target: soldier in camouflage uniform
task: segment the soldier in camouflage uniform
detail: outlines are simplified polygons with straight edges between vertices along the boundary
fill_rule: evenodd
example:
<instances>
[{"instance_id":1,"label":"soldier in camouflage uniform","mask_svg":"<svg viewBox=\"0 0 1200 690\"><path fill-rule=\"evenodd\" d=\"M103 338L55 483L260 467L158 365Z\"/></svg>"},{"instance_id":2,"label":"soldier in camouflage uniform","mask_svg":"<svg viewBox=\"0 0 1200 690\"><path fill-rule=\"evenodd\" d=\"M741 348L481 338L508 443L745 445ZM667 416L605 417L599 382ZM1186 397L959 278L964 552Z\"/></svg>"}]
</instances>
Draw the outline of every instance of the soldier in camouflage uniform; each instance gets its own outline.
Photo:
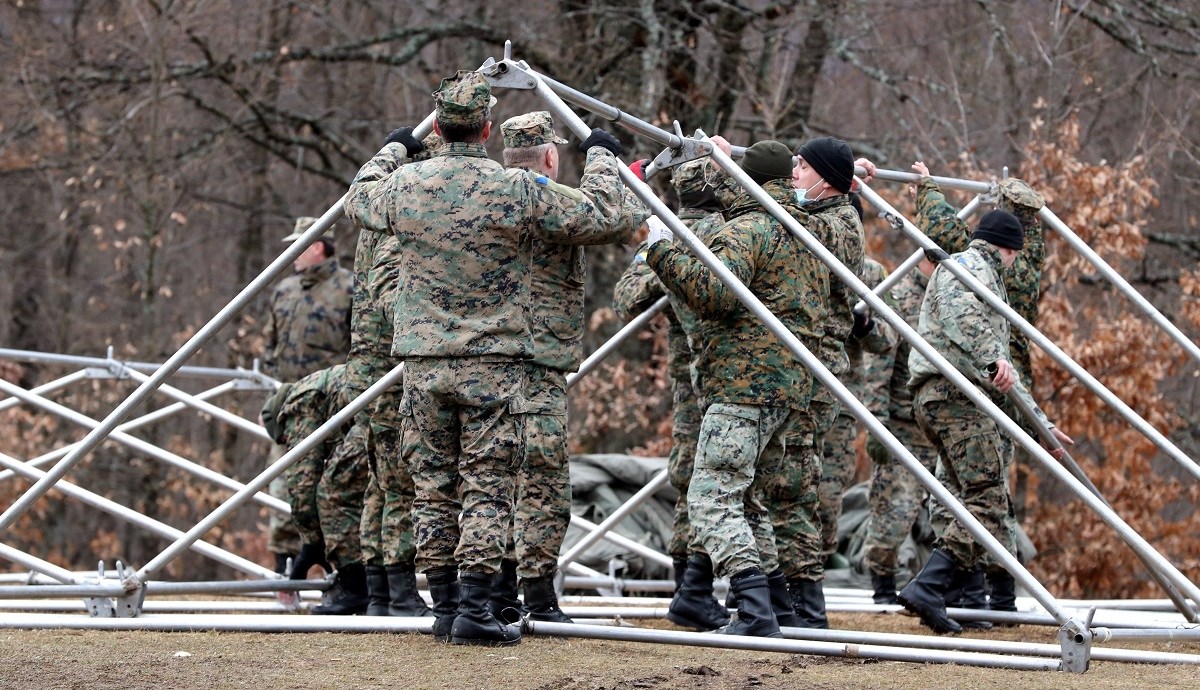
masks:
<instances>
[{"instance_id":1,"label":"soldier in camouflage uniform","mask_svg":"<svg viewBox=\"0 0 1200 690\"><path fill-rule=\"evenodd\" d=\"M700 387L693 364L700 347L697 317L684 301L672 293L666 293L661 282L646 263L644 246L614 287L614 302L619 315L628 320L643 312L665 294L670 298L670 308L665 313L668 320L668 374L671 380L673 403L672 447L668 463L668 480L680 493L675 505L673 529L668 551L673 560L676 591L680 591L689 560L695 560L692 587L704 587L708 592L673 600L667 619L680 625L710 630L729 623L728 611L711 597L712 563L699 540L695 538L688 515L687 499L703 412L699 394ZM707 158L681 164L672 173L672 183L680 199L678 217L706 246L724 223L723 206L715 192L730 180ZM691 602L702 602L700 608L690 606Z\"/></svg>"},{"instance_id":2,"label":"soldier in camouflage uniform","mask_svg":"<svg viewBox=\"0 0 1200 690\"><path fill-rule=\"evenodd\" d=\"M782 569L799 627L828 628L822 587L823 565L819 495L824 438L838 414L839 405L828 390L812 378L808 414L799 417L785 433L784 473L771 492L772 513ZM860 215L853 206L850 191L853 183L854 163L849 144L829 136L810 140L796 151L800 161L793 172L793 190L798 220L845 265L862 278L865 240ZM844 283L831 277L822 305L816 339L804 343L834 375L843 376L849 368L845 342L852 337L868 337L873 330L869 317L858 323L851 310L858 298Z\"/></svg>"},{"instance_id":3,"label":"soldier in camouflage uniform","mask_svg":"<svg viewBox=\"0 0 1200 690\"><path fill-rule=\"evenodd\" d=\"M1012 442L993 421L915 349L909 355L910 388L913 392L916 421L944 459L947 485L987 530L1015 554L1015 542L1010 499L1004 471L1011 459ZM1009 323L949 271L940 266L931 276L919 321L919 334L960 372L1000 403L1004 393L1012 390L1036 410L1041 422L1065 445L1072 440L1050 424L1034 402L1009 361ZM940 633L961 631L961 626L946 616L945 594L956 580L961 582L981 561L984 551L960 523L954 522L938 538L937 547L921 572L898 596L899 603L920 616L923 623ZM967 250L946 259L956 262L1003 300L1007 295L998 271L1013 264L1024 243L1021 221L1005 211L995 210L983 216Z\"/></svg>"},{"instance_id":4,"label":"soldier in camouflage uniform","mask_svg":"<svg viewBox=\"0 0 1200 690\"><path fill-rule=\"evenodd\" d=\"M528 405L525 457L517 472L516 499L509 550L516 558L505 558L493 585L491 608L495 617L510 623L518 620L517 577L521 577L526 612L535 621L572 622L558 607L554 584L558 556L569 524L571 496L566 424L567 420L566 374L577 370L582 359L586 259L582 244L564 243L557 237L534 238L531 288L535 355L529 366ZM549 180L548 185L567 197L582 199L583 193L556 183L559 169L558 145L568 142L555 134L551 113L540 111L510 118L500 125L504 141L503 160L505 167L525 170ZM628 242L634 229L648 212L642 211L611 227L609 233L599 233L577 240L591 244ZM625 200L631 210L641 204Z\"/></svg>"},{"instance_id":5,"label":"soldier in camouflage uniform","mask_svg":"<svg viewBox=\"0 0 1200 690\"><path fill-rule=\"evenodd\" d=\"M406 362L402 402L401 454L416 484L413 517L418 567L426 573L434 603L434 636L460 644L516 644L521 633L495 620L488 607L493 581L505 551L517 469L524 456L529 360L536 355L530 280L534 237L551 236L582 243L624 221L622 185L617 175L618 140L597 129L579 147L588 153L580 197L560 191L548 178L520 170L507 170L488 158L483 144L491 133L489 84L476 72L460 72L438 86L435 130L447 142L427 161L400 167L394 150L387 146L359 171L349 193L345 212L360 229L395 234L400 244L402 286L396 292L392 354Z\"/></svg>"},{"instance_id":6,"label":"soldier in camouflage uniform","mask_svg":"<svg viewBox=\"0 0 1200 690\"><path fill-rule=\"evenodd\" d=\"M344 362L349 348L349 327L351 294L353 290L353 274L339 266L333 242L327 235L317 240L296 259L293 266L295 274L282 280L272 293L264 333L263 372L282 382L294 382L311 373ZM283 573L288 556L299 551L300 540L289 516L271 513L268 547L275 556L275 571ZM293 233L282 239L285 243L299 238L318 219L310 217L297 218ZM277 498L286 499L286 486L281 476L269 486L269 493ZM277 444L271 448L268 465L278 460L287 449Z\"/></svg>"},{"instance_id":7,"label":"soldier in camouflage uniform","mask_svg":"<svg viewBox=\"0 0 1200 690\"><path fill-rule=\"evenodd\" d=\"M898 551L919 515L926 493L913 475L872 435L866 445L873 464L870 493L870 516L864 552L864 565L871 574L875 604L896 604L895 575ZM877 396L884 404L878 416L892 434L930 471L934 471L938 453L915 422L911 393L908 388L910 342L901 338L894 348L870 358L865 377L871 387L879 386L880 391ZM916 269L909 272L893 288L891 294L896 312L915 330L918 326L921 307L934 264L923 259Z\"/></svg>"},{"instance_id":8,"label":"soldier in camouflage uniform","mask_svg":"<svg viewBox=\"0 0 1200 690\"><path fill-rule=\"evenodd\" d=\"M340 409L339 390L344 381L346 365L340 364L309 374L295 383L284 384L263 404L262 421L274 441L290 449L309 436ZM287 469L284 475L292 519L303 543L290 573L291 579L305 579L310 568L317 564L327 571L331 568L325 556L325 541L318 510L318 484L328 460L343 438L344 428L331 434ZM317 615L337 613L319 605L311 611Z\"/></svg>"},{"instance_id":9,"label":"soldier in camouflage uniform","mask_svg":"<svg viewBox=\"0 0 1200 690\"><path fill-rule=\"evenodd\" d=\"M1024 182L1016 178L1006 178L998 184L997 207L1020 218L1026 244L1012 266L1000 272L1013 309L1031 324L1036 322L1041 278L1045 257L1044 230L1036 214L1044 205L1042 198ZM945 199L923 163L918 161L911 168L923 177L917 184L917 226L949 254L964 251L969 243L970 229L967 223L957 217L956 211ZM1010 574L988 557L984 560L988 583L992 590L991 609L1015 611L1015 584ZM1022 381L1026 381L1030 390L1034 388L1028 338L1021 331L1014 331L1011 340L1012 363ZM936 530L941 531L952 519L939 503L931 507L931 519ZM1019 412L1005 404L1008 414L1030 434L1037 434ZM1017 461L1028 466L1032 460L1023 449L1018 448L1014 456ZM1010 471L1007 467L1005 473L1006 480ZM969 607L979 606L968 602Z\"/></svg>"},{"instance_id":10,"label":"soldier in camouflage uniform","mask_svg":"<svg viewBox=\"0 0 1200 690\"><path fill-rule=\"evenodd\" d=\"M712 559L717 575L728 575L737 600L738 619L722 630L730 634L780 636L777 614L791 614L785 582L773 587L766 575L779 567L770 514L763 500L765 485L782 471L784 431L805 413L813 377L775 335L704 265L667 240L671 233L651 232L646 260L670 292L685 301L700 319L699 331L704 342L696 364L706 405L688 497L689 517L696 535ZM799 338L816 339L828 287L828 270L746 191L729 211L730 220L712 237L711 250ZM741 167L773 198L796 216L801 215L791 183L791 154L785 145L767 140L749 147ZM690 596L693 568L690 560L678 598Z\"/></svg>"}]
</instances>

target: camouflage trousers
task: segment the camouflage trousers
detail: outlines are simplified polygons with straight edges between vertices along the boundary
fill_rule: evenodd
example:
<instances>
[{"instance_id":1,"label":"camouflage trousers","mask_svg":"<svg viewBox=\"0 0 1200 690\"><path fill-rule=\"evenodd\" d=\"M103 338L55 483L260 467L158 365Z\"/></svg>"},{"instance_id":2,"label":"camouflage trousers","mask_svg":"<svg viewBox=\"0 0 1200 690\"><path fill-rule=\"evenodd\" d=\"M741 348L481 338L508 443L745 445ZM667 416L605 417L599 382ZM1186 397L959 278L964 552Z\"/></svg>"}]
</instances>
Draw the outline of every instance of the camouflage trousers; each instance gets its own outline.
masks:
<instances>
[{"instance_id":1,"label":"camouflage trousers","mask_svg":"<svg viewBox=\"0 0 1200 690\"><path fill-rule=\"evenodd\" d=\"M321 544L324 538L321 526L318 502L318 488L326 463L323 453L328 451L332 444L319 444L287 468L284 473L288 500L292 512L291 517L292 524L304 544ZM297 416L289 424L286 431L288 439L297 442L308 437L321 425L322 421L311 417Z\"/></svg>"},{"instance_id":2,"label":"camouflage trousers","mask_svg":"<svg viewBox=\"0 0 1200 690\"><path fill-rule=\"evenodd\" d=\"M821 493L822 459L826 435L833 426L840 406L820 383L814 382L814 395L806 412L798 417L785 436L786 455L789 460L785 464L785 488L776 493L777 498L772 511L782 567L789 578L819 581L824 577L824 556L822 552L822 526Z\"/></svg>"},{"instance_id":3,"label":"camouflage trousers","mask_svg":"<svg viewBox=\"0 0 1200 690\"><path fill-rule=\"evenodd\" d=\"M379 397L372 408L368 457L371 474L362 522L364 557L377 564L413 566L416 554L413 534L412 507L415 489L411 475L403 460L401 444L403 426L400 411L402 385L398 383Z\"/></svg>"},{"instance_id":4,"label":"camouflage trousers","mask_svg":"<svg viewBox=\"0 0 1200 690\"><path fill-rule=\"evenodd\" d=\"M368 423L365 415L359 415L325 464L317 490L317 505L320 517L321 530L324 535L327 559L334 565L343 565L360 561L362 554L360 531L364 498L368 481L367 451Z\"/></svg>"},{"instance_id":5,"label":"camouflage trousers","mask_svg":"<svg viewBox=\"0 0 1200 690\"><path fill-rule=\"evenodd\" d=\"M517 573L522 578L534 578L556 573L561 548L570 520L571 491L567 442L567 403L565 374L557 370L529 363L526 395L530 411L525 417L525 453L516 475L516 490L512 526L506 551L518 562Z\"/></svg>"},{"instance_id":6,"label":"camouflage trousers","mask_svg":"<svg viewBox=\"0 0 1200 690\"><path fill-rule=\"evenodd\" d=\"M870 508L867 536L865 541L863 563L870 572L879 575L894 575L897 565L897 554L917 519L927 494L914 475L910 472L873 436L868 436L867 449L873 464L869 498ZM889 430L931 473L936 469L937 451L929 442L915 421L893 418L886 424Z\"/></svg>"},{"instance_id":7,"label":"camouflage trousers","mask_svg":"<svg viewBox=\"0 0 1200 690\"><path fill-rule=\"evenodd\" d=\"M771 573L779 567L771 514L764 502L769 482L781 473L784 451L784 433L802 413L792 409L714 402L705 412L701 426L693 474L688 491L689 518L696 538L710 556L717 576L731 576L752 567Z\"/></svg>"},{"instance_id":8,"label":"camouflage trousers","mask_svg":"<svg viewBox=\"0 0 1200 690\"><path fill-rule=\"evenodd\" d=\"M1016 554L1015 522L1007 484L1007 470L1012 458L1013 446L1011 441L990 418L944 377L937 376L924 383L913 398L918 425L937 449L944 472L943 484L1010 553ZM958 521L951 519L938 534L937 544L954 558L960 567L971 569L982 561L985 551Z\"/></svg>"},{"instance_id":9,"label":"camouflage trousers","mask_svg":"<svg viewBox=\"0 0 1200 690\"><path fill-rule=\"evenodd\" d=\"M275 554L288 554L293 555L298 553L300 545L300 536L290 515L273 510L268 510L268 550ZM290 503L289 493L287 489L287 471L270 481L268 492L271 496ZM287 452L287 446L280 444L272 444L268 458L268 465L273 464Z\"/></svg>"},{"instance_id":10,"label":"camouflage trousers","mask_svg":"<svg viewBox=\"0 0 1200 690\"><path fill-rule=\"evenodd\" d=\"M842 496L853 481L856 469L857 459L854 443L857 436L857 421L852 415L839 413L835 417L832 424L824 437L819 495L819 512L821 523L821 553L826 559L838 550L838 524L841 514ZM842 406L835 402L839 410Z\"/></svg>"},{"instance_id":11,"label":"camouflage trousers","mask_svg":"<svg viewBox=\"0 0 1200 690\"><path fill-rule=\"evenodd\" d=\"M679 496L675 504L672 535L668 547L668 553L674 558L687 558L690 544L694 542L691 525L688 515L687 494L693 472L698 437L703 417L699 399L690 380L672 379L673 409L672 448L668 462L668 476L671 485L679 491Z\"/></svg>"},{"instance_id":12,"label":"camouflage trousers","mask_svg":"<svg viewBox=\"0 0 1200 690\"><path fill-rule=\"evenodd\" d=\"M504 555L510 526L518 465L525 460L525 430L527 406L524 396L527 377L526 365L519 361L484 361L480 358L414 358L406 361L402 405L401 457L411 473L415 487L413 517L417 567L420 571L459 566L464 573L495 574Z\"/></svg>"}]
</instances>

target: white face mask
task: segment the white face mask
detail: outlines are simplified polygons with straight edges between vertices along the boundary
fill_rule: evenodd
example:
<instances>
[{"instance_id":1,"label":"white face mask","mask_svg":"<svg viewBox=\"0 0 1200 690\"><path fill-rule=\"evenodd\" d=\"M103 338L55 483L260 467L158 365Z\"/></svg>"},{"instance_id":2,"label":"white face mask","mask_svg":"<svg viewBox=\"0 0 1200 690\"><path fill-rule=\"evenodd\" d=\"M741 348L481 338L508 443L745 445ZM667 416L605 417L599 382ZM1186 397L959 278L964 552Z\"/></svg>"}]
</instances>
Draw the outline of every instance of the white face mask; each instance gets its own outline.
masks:
<instances>
[{"instance_id":1,"label":"white face mask","mask_svg":"<svg viewBox=\"0 0 1200 690\"><path fill-rule=\"evenodd\" d=\"M816 187L820 185L822 181L819 180L810 187L802 191L798 189L795 193L797 203L800 207L804 207L818 200L816 199L810 199L807 195Z\"/></svg>"}]
</instances>

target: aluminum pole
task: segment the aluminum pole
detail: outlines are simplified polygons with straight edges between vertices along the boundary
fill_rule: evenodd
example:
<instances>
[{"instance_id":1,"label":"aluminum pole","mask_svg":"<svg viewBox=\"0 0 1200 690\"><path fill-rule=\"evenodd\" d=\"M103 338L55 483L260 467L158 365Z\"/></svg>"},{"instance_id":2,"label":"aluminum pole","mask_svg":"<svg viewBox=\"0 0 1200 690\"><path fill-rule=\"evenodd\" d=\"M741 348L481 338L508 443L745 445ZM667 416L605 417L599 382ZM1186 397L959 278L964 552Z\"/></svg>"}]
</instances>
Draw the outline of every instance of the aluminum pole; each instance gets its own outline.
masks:
<instances>
[{"instance_id":1,"label":"aluminum pole","mask_svg":"<svg viewBox=\"0 0 1200 690\"><path fill-rule=\"evenodd\" d=\"M144 454L234 491L242 489L244 485L223 475L145 441L118 431L114 427L110 432L111 439ZM52 401L33 395L16 385L0 379L0 390L20 398L30 404L62 417L81 426L94 428L100 422ZM254 497L255 501L269 508L290 515L290 508L287 503L266 494L259 494ZM52 471L46 473L34 486L42 485L52 475ZM51 483L48 488L53 488Z\"/></svg>"},{"instance_id":2,"label":"aluminum pole","mask_svg":"<svg viewBox=\"0 0 1200 690\"><path fill-rule=\"evenodd\" d=\"M77 486L63 478L54 486L55 490L154 534L169 539L177 539L183 532L109 499ZM259 578L275 578L276 574L270 570L210 543L199 541L191 545L192 550L234 569ZM34 481L45 475L44 471L32 467L10 456L0 453L0 466L4 467Z\"/></svg>"},{"instance_id":3,"label":"aluminum pole","mask_svg":"<svg viewBox=\"0 0 1200 690\"><path fill-rule=\"evenodd\" d=\"M652 562L667 567L672 567L672 562L670 557L634 540L613 531L616 523L602 530L600 525L575 515L571 515L570 523L590 533L599 533L602 539L627 550Z\"/></svg>"},{"instance_id":4,"label":"aluminum pole","mask_svg":"<svg viewBox=\"0 0 1200 690\"><path fill-rule=\"evenodd\" d=\"M141 427L178 413L188 407L182 403L175 403L123 423L113 430L127 433ZM39 467L55 460L67 454L77 444L71 444L28 460L26 464L31 467ZM212 398L234 389L238 385L234 382L228 382L197 394L196 398L205 399ZM0 482L16 475L10 470L0 471ZM34 389L29 392L34 393L38 389Z\"/></svg>"},{"instance_id":5,"label":"aluminum pole","mask_svg":"<svg viewBox=\"0 0 1200 690\"><path fill-rule=\"evenodd\" d=\"M878 439L916 475L923 485L959 519L978 541L1013 573L1014 577L1065 625L1071 620L1055 602L1054 598L933 476L841 383L729 270L657 197L649 187L618 160L621 179L721 281L730 288L751 313L758 317L817 378L833 392ZM850 283L877 313L903 333L907 333L973 389L972 385L921 340L905 322L793 219L755 184L720 150L714 149L712 155L719 165L748 189L770 210L791 220L791 225L805 235L817 248L812 250L834 269L844 281ZM546 101L555 116L581 138L590 132L585 123L535 76L536 88ZM521 68L511 63L508 69Z\"/></svg>"},{"instance_id":6,"label":"aluminum pole","mask_svg":"<svg viewBox=\"0 0 1200 690\"><path fill-rule=\"evenodd\" d=\"M201 412L209 415L229 425L247 432L264 440L272 440L264 427L253 422L167 384L163 383L159 387L160 392ZM118 368L130 377L140 382L148 381L149 377L126 366L114 360L109 364Z\"/></svg>"},{"instance_id":7,"label":"aluminum pole","mask_svg":"<svg viewBox=\"0 0 1200 690\"><path fill-rule=\"evenodd\" d=\"M32 571L40 573L62 583L72 584L78 581L73 573L42 559L37 558L4 543L0 542L0 558L8 560Z\"/></svg>"},{"instance_id":8,"label":"aluminum pole","mask_svg":"<svg viewBox=\"0 0 1200 690\"><path fill-rule=\"evenodd\" d=\"M56 364L83 367L107 367L110 360L105 358L55 354L23 350L0 348L0 359L37 363ZM181 366L175 371L176 375L200 378L239 379L267 383L274 380L270 377L258 371L237 368L223 368L188 366ZM159 364L139 362L121 362L126 366L143 372L147 371L152 372L160 368Z\"/></svg>"},{"instance_id":9,"label":"aluminum pole","mask_svg":"<svg viewBox=\"0 0 1200 690\"><path fill-rule=\"evenodd\" d=\"M893 322L894 313L889 309L884 318L908 340L945 375L1045 467L1094 510L1106 523L1120 534L1139 555L1158 566L1159 571L1192 601L1200 601L1200 590L1101 500L1092 494L1054 458L969 381L917 335L902 319ZM941 267L949 271L985 302L1008 320L1017 325L1035 342L1096 393L1104 393L1145 426L1150 426L1074 361L956 262L948 259L940 263ZM941 251L936 244L922 233L865 184L861 184L861 192L870 203L901 218L906 230L922 248ZM871 293L869 301L874 300L886 308L882 302ZM872 303L872 307L878 313L879 309ZM1045 602L1035 595L1044 607ZM1192 467L1200 468L1189 460ZM853 286L858 293L860 286Z\"/></svg>"},{"instance_id":10,"label":"aluminum pole","mask_svg":"<svg viewBox=\"0 0 1200 690\"><path fill-rule=\"evenodd\" d=\"M213 614L179 614L145 615L134 618L95 618L77 615L37 614L0 614L0 628L49 630L54 629L184 632L214 631L279 633L294 632L329 632L396 633L408 632L431 633L433 618L429 617L237 615Z\"/></svg>"},{"instance_id":11,"label":"aluminum pole","mask_svg":"<svg viewBox=\"0 0 1200 690\"><path fill-rule=\"evenodd\" d=\"M913 172L882 169L877 169L874 178L893 182L918 183L926 177L930 178L941 187L957 189L982 194L986 194L994 190L993 183L938 176L924 176Z\"/></svg>"},{"instance_id":12,"label":"aluminum pole","mask_svg":"<svg viewBox=\"0 0 1200 690\"><path fill-rule=\"evenodd\" d=\"M558 565L562 568L578 559L587 549L598 541L610 530L618 524L650 498L661 488L669 482L668 470L664 469L656 475L641 489L603 521L597 525L595 530L584 537L559 558ZM665 559L665 565L670 565L670 558L657 553L660 558Z\"/></svg>"},{"instance_id":13,"label":"aluminum pole","mask_svg":"<svg viewBox=\"0 0 1200 690\"><path fill-rule=\"evenodd\" d=\"M639 331L656 315L669 305L668 297L662 297L649 308L630 321L605 343L582 362L577 372L570 374L566 377L566 385L569 390L577 381L591 372L610 354L631 335Z\"/></svg>"},{"instance_id":14,"label":"aluminum pole","mask_svg":"<svg viewBox=\"0 0 1200 690\"><path fill-rule=\"evenodd\" d=\"M1181 641L1200 642L1200 628L1188 627L1186 628L1153 630L1143 629L1120 629L1098 628L1094 630L1096 642L1104 643L1115 640L1126 641Z\"/></svg>"},{"instance_id":15,"label":"aluminum pole","mask_svg":"<svg viewBox=\"0 0 1200 690\"><path fill-rule=\"evenodd\" d=\"M89 374L85 371L78 371L33 388L29 391L35 395L44 396L55 391L59 390L79 381L87 379ZM10 397L0 401L0 411L6 410L20 405L22 401L15 397Z\"/></svg>"},{"instance_id":16,"label":"aluminum pole","mask_svg":"<svg viewBox=\"0 0 1200 690\"><path fill-rule=\"evenodd\" d=\"M381 394L402 378L404 367L402 363L395 367L331 417L311 434L289 450L233 496L228 499L181 537L137 572L134 577L143 584L149 580L171 561L224 519L255 493L264 488L276 477L306 454L335 430L345 424L349 424L355 415L363 410Z\"/></svg>"},{"instance_id":17,"label":"aluminum pole","mask_svg":"<svg viewBox=\"0 0 1200 690\"><path fill-rule=\"evenodd\" d=\"M949 663L996 668L1049 671L1060 670L1059 660L945 650L915 649L877 645L805 641L652 629L597 627L526 620L524 628L527 633L555 637L596 639L716 648L817 655L850 658L861 658L922 663Z\"/></svg>"},{"instance_id":18,"label":"aluminum pole","mask_svg":"<svg viewBox=\"0 0 1200 690\"><path fill-rule=\"evenodd\" d=\"M1135 289L1098 254L1047 207L1043 207L1037 214L1048 226L1054 230L1077 252L1096 268L1100 273L1185 350L1195 361L1200 362L1200 346L1187 336Z\"/></svg>"}]
</instances>

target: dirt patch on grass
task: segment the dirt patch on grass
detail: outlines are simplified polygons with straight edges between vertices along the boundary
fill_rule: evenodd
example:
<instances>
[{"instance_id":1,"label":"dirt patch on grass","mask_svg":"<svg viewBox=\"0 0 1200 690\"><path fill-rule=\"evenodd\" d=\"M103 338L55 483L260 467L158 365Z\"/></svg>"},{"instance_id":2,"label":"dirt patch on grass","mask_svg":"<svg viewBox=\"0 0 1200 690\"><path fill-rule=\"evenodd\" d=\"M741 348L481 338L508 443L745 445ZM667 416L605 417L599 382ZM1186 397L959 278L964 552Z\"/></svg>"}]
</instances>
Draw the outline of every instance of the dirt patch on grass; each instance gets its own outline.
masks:
<instances>
[{"instance_id":1,"label":"dirt patch on grass","mask_svg":"<svg viewBox=\"0 0 1200 690\"><path fill-rule=\"evenodd\" d=\"M1200 673L1196 666L1154 666L1096 662L1085 676L1053 672L1026 672L940 665L708 649L668 645L527 636L519 646L503 649L448 646L418 634L326 634L188 633L0 630L0 687L77 688L255 688L259 689L327 687L358 688L468 688L554 690L673 690L677 689L750 690L785 688L887 688L914 689L1019 687L1023 690L1085 688L1195 688ZM831 615L835 628L914 633L924 632L914 619L895 615ZM1054 642L1054 629L1024 626L971 637ZM1141 644L1142 648L1200 654L1200 644ZM645 621L657 627L671 627L667 623Z\"/></svg>"}]
</instances>

